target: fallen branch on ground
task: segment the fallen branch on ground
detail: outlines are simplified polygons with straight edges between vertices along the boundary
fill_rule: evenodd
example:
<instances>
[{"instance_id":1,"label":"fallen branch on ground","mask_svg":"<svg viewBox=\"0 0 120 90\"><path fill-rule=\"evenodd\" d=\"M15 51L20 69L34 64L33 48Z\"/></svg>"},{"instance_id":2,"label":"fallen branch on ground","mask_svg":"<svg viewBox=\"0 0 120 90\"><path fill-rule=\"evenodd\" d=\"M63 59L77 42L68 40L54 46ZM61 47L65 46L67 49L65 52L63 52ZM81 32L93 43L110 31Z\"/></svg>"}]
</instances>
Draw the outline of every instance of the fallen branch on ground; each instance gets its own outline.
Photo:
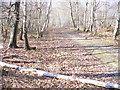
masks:
<instances>
[{"instance_id":1,"label":"fallen branch on ground","mask_svg":"<svg viewBox=\"0 0 120 90\"><path fill-rule=\"evenodd\" d=\"M59 74L52 73L40 70L33 69L29 69L14 65L5 63L4 62L0 62L0 66L5 67L7 67L15 69L22 71L28 71L39 74L40 75L46 76L53 77L61 79L66 79L74 81L79 81L83 83L87 83L92 84L94 85L103 87L108 88L116 88L120 89L120 85L119 84L107 83L99 81L87 79L75 78L74 78L71 76L70 76Z\"/></svg>"},{"instance_id":2,"label":"fallen branch on ground","mask_svg":"<svg viewBox=\"0 0 120 90\"><path fill-rule=\"evenodd\" d=\"M3 59L12 58L12 59L16 57L20 57L17 55L12 55L8 56L3 56Z\"/></svg>"},{"instance_id":3,"label":"fallen branch on ground","mask_svg":"<svg viewBox=\"0 0 120 90\"><path fill-rule=\"evenodd\" d=\"M34 61L24 61L12 60L6 60L4 61L15 63L37 63Z\"/></svg>"}]
</instances>

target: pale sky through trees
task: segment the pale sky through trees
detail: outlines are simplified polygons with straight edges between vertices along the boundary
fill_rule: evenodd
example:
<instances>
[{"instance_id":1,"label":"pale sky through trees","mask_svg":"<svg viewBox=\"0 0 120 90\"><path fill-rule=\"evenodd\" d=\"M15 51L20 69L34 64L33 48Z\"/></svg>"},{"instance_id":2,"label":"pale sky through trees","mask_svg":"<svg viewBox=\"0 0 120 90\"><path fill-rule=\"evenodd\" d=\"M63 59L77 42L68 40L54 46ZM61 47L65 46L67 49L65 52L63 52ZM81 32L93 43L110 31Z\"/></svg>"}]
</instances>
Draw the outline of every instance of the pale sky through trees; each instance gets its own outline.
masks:
<instances>
[{"instance_id":1,"label":"pale sky through trees","mask_svg":"<svg viewBox=\"0 0 120 90\"><path fill-rule=\"evenodd\" d=\"M52 5L53 7L57 7L58 6L60 2L65 2L70 0L53 0L52 0L53 4ZM111 4L115 2L116 1L118 2L119 0L96 0L99 1L104 1L102 2L107 1L111 2L109 3ZM49 2L51 0L26 0L28 1L32 1L33 3L33 1L38 2L36 1L40 2L38 1L43 2ZM71 0L72 1L79 1L84 4L86 1L90 2L91 1L93 0ZM0 0L1 2L5 1L3 2L8 2L13 1L13 2L17 0ZM20 0L22 1L24 0Z\"/></svg>"},{"instance_id":2,"label":"pale sky through trees","mask_svg":"<svg viewBox=\"0 0 120 90\"><path fill-rule=\"evenodd\" d=\"M44 2L42 1L47 2L51 0L28 0L26 0L29 1L35 1L35 2L37 1ZM67 0L52 0L54 2L65 2L69 0ZM97 0L100 1L114 1L112 2L116 1L120 1L118 0ZM10 1L17 1L15 0L0 0L1 1L9 2ZM76 0L82 2L89 1L93 1L91 0ZM77 1L75 0L70 0L73 1ZM24 0L20 0L22 1Z\"/></svg>"}]
</instances>

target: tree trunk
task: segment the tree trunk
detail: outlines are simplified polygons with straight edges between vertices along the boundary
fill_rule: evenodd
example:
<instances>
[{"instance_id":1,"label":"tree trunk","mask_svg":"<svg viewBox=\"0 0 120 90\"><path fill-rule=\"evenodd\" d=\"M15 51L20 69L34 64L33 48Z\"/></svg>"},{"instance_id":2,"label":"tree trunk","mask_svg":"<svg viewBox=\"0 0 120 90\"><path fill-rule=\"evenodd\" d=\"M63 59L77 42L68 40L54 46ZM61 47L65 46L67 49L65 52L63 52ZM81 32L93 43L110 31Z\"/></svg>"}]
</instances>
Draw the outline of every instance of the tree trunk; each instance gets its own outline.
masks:
<instances>
[{"instance_id":1,"label":"tree trunk","mask_svg":"<svg viewBox=\"0 0 120 90\"><path fill-rule=\"evenodd\" d=\"M115 40L117 37L120 31L120 0L118 3L118 17L116 23L115 29L114 30L113 39Z\"/></svg>"},{"instance_id":2,"label":"tree trunk","mask_svg":"<svg viewBox=\"0 0 120 90\"><path fill-rule=\"evenodd\" d=\"M3 21L4 20L1 20L1 33L3 37L4 28Z\"/></svg>"},{"instance_id":3,"label":"tree trunk","mask_svg":"<svg viewBox=\"0 0 120 90\"><path fill-rule=\"evenodd\" d=\"M69 2L70 6L71 17L74 28L78 28L77 27L75 23L75 21L73 17L73 11L72 6L72 2L71 1Z\"/></svg>"},{"instance_id":4,"label":"tree trunk","mask_svg":"<svg viewBox=\"0 0 120 90\"><path fill-rule=\"evenodd\" d=\"M23 22L23 34L25 42L25 46L23 47L27 50L30 50L30 47L28 42L27 33L27 12L26 14L27 8L27 4L26 0L24 0L23 15L24 13Z\"/></svg>"},{"instance_id":5,"label":"tree trunk","mask_svg":"<svg viewBox=\"0 0 120 90\"><path fill-rule=\"evenodd\" d=\"M79 14L80 16L79 12L80 14L80 10L79 7L80 9L79 4L80 4L77 0L76 5L76 14L77 20L76 23L78 32L80 29L79 30L80 26L80 22L79 24L80 20Z\"/></svg>"},{"instance_id":6,"label":"tree trunk","mask_svg":"<svg viewBox=\"0 0 120 90\"><path fill-rule=\"evenodd\" d=\"M108 1L106 0L105 3L105 9L104 22L104 27L105 27L109 26L106 24L108 24L107 20L108 12Z\"/></svg>"},{"instance_id":7,"label":"tree trunk","mask_svg":"<svg viewBox=\"0 0 120 90\"><path fill-rule=\"evenodd\" d=\"M47 28L49 17L50 13L52 4L52 0L50 0L50 2L46 16L46 18L41 31L39 35L42 37L43 35L43 31L44 33L46 26Z\"/></svg>"},{"instance_id":8,"label":"tree trunk","mask_svg":"<svg viewBox=\"0 0 120 90\"><path fill-rule=\"evenodd\" d=\"M86 26L87 20L87 12L88 2L86 2L86 4L84 16L84 32L85 32L87 28L86 29L87 24Z\"/></svg>"},{"instance_id":9,"label":"tree trunk","mask_svg":"<svg viewBox=\"0 0 120 90\"><path fill-rule=\"evenodd\" d=\"M20 40L23 40L23 22L22 24L22 28L20 32Z\"/></svg>"},{"instance_id":10,"label":"tree trunk","mask_svg":"<svg viewBox=\"0 0 120 90\"><path fill-rule=\"evenodd\" d=\"M23 35L23 29L21 29L20 36L20 40L23 40L23 37L22 39Z\"/></svg>"},{"instance_id":11,"label":"tree trunk","mask_svg":"<svg viewBox=\"0 0 120 90\"><path fill-rule=\"evenodd\" d=\"M41 4L41 2L37 4L38 9L37 9L36 13L37 11L38 16L38 20L37 31L37 38L39 38L41 30L41 26L39 25L41 25L41 21L42 11L40 6ZM42 37L42 36L41 35L41 37Z\"/></svg>"},{"instance_id":12,"label":"tree trunk","mask_svg":"<svg viewBox=\"0 0 120 90\"><path fill-rule=\"evenodd\" d=\"M94 34L98 33L97 32L96 23L96 0L93 0L92 2L93 6L92 7L92 11L91 16L92 14L91 19L91 23L90 30L92 34L94 29Z\"/></svg>"},{"instance_id":13,"label":"tree trunk","mask_svg":"<svg viewBox=\"0 0 120 90\"><path fill-rule=\"evenodd\" d=\"M20 4L20 0L16 0L15 5L16 18L14 26L14 28L11 32L9 44L9 46L7 47L12 48L17 48L18 47L17 44L17 33L19 21L19 14Z\"/></svg>"}]
</instances>

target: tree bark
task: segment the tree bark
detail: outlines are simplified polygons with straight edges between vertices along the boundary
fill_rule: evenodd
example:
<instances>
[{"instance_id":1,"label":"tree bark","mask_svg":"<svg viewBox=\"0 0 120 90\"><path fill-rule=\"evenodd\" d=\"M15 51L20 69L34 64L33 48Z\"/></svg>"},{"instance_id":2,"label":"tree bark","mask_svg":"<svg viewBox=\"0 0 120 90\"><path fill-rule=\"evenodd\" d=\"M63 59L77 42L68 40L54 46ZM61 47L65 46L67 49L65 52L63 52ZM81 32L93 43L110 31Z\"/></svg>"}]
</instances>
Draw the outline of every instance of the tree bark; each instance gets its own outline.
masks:
<instances>
[{"instance_id":1,"label":"tree bark","mask_svg":"<svg viewBox=\"0 0 120 90\"><path fill-rule=\"evenodd\" d=\"M120 31L120 0L118 3L118 16L116 21L116 25L114 30L113 39L115 40L117 37Z\"/></svg>"},{"instance_id":2,"label":"tree bark","mask_svg":"<svg viewBox=\"0 0 120 90\"><path fill-rule=\"evenodd\" d=\"M22 28L20 32L20 40L23 40L23 27ZM22 25L23 26L23 22Z\"/></svg>"},{"instance_id":3,"label":"tree bark","mask_svg":"<svg viewBox=\"0 0 120 90\"><path fill-rule=\"evenodd\" d=\"M46 18L41 31L39 35L42 37L43 35L43 31L44 33L46 26L47 28L49 17L50 13L52 4L52 0L50 0L50 2L46 16Z\"/></svg>"},{"instance_id":4,"label":"tree bark","mask_svg":"<svg viewBox=\"0 0 120 90\"><path fill-rule=\"evenodd\" d=\"M27 50L30 50L30 48L27 36L27 1L25 0L24 1L23 14L24 14L23 21L23 34L25 42L25 46L23 47Z\"/></svg>"},{"instance_id":5,"label":"tree bark","mask_svg":"<svg viewBox=\"0 0 120 90\"><path fill-rule=\"evenodd\" d=\"M74 28L78 28L77 27L75 23L75 21L73 17L75 17L73 15L72 2L71 1L69 2L70 6L70 12L72 21Z\"/></svg>"},{"instance_id":6,"label":"tree bark","mask_svg":"<svg viewBox=\"0 0 120 90\"><path fill-rule=\"evenodd\" d=\"M4 28L3 21L4 20L1 20L1 33L3 37Z\"/></svg>"},{"instance_id":7,"label":"tree bark","mask_svg":"<svg viewBox=\"0 0 120 90\"><path fill-rule=\"evenodd\" d=\"M97 8L96 4L96 0L93 0L92 2L93 6L92 6L91 19L91 23L90 30L92 34L93 32L94 29L94 34L98 33L97 32L96 23L96 8Z\"/></svg>"},{"instance_id":8,"label":"tree bark","mask_svg":"<svg viewBox=\"0 0 120 90\"><path fill-rule=\"evenodd\" d=\"M107 18L108 14L107 16L108 12L108 6L107 8L108 1L106 0L105 4L106 2L105 11L104 23L104 27L107 27Z\"/></svg>"},{"instance_id":9,"label":"tree bark","mask_svg":"<svg viewBox=\"0 0 120 90\"><path fill-rule=\"evenodd\" d=\"M39 38L41 29L41 25L40 27L41 22L42 10L40 9L42 9L41 5L42 3L41 2L37 4L37 8L38 8L36 12L37 12L38 16L38 20L37 31L37 38ZM42 37L42 36L41 35L41 37Z\"/></svg>"},{"instance_id":10,"label":"tree bark","mask_svg":"<svg viewBox=\"0 0 120 90\"><path fill-rule=\"evenodd\" d=\"M88 2L86 2L86 4L84 16L84 33L86 30L86 28L87 24L86 26L87 20L87 14Z\"/></svg>"},{"instance_id":11,"label":"tree bark","mask_svg":"<svg viewBox=\"0 0 120 90\"><path fill-rule=\"evenodd\" d=\"M17 33L19 21L19 14L20 4L20 0L16 0L15 4L15 8L16 18L14 26L14 28L11 32L9 44L9 46L7 47L12 48L17 48L18 47L17 44Z\"/></svg>"}]
</instances>

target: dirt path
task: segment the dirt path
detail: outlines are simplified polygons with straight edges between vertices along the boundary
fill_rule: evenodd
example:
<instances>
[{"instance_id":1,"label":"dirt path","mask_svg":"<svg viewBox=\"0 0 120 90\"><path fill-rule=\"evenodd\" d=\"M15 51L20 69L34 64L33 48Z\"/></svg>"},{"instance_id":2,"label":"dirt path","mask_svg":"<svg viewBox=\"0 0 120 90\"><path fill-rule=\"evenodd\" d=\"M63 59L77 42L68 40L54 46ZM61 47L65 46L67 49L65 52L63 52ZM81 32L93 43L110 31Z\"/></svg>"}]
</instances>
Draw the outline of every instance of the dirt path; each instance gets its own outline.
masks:
<instances>
[{"instance_id":1,"label":"dirt path","mask_svg":"<svg viewBox=\"0 0 120 90\"><path fill-rule=\"evenodd\" d=\"M82 40L77 40L81 38L76 37L78 33L65 30L66 29L55 28L53 28L49 30L49 31L43 38L37 39L33 37L29 37L30 45L32 47L37 45L37 49L28 51L23 49L24 48L11 49L7 49L7 52L4 53L4 56L7 56L3 59L3 63L4 62L20 66L27 68L29 68L47 71L54 73L68 75L75 77L83 78L88 79L92 79L105 82L118 83L119 83L118 77L118 73L111 70L111 66L107 66L106 64L102 64L98 58L88 52L88 50L85 50L85 47L83 47ZM7 72L7 74L3 75L3 85L4 87L21 88L41 88L39 87L48 88L50 87L57 88L100 88L98 87L93 85L87 84L83 84L79 82L75 82L66 80L62 80L54 78L46 77L42 77L35 74L16 71L16 70L9 69L5 69ZM18 46L23 47L23 41L18 41ZM8 40L5 44L6 47L3 49L5 50L8 44ZM73 37L74 34L74 39Z\"/></svg>"},{"instance_id":2,"label":"dirt path","mask_svg":"<svg viewBox=\"0 0 120 90\"><path fill-rule=\"evenodd\" d=\"M99 58L101 63L107 65L111 66L112 68L111 70L115 72L118 72L118 46L114 46L108 42L107 42L104 40L103 40L100 38L89 37L87 38L81 35L83 34L81 32L79 35L75 33L72 31L72 32L68 30L63 30L61 29L62 34L68 35L67 36L67 37L76 43L77 43L79 44L87 50L87 52Z\"/></svg>"}]
</instances>

